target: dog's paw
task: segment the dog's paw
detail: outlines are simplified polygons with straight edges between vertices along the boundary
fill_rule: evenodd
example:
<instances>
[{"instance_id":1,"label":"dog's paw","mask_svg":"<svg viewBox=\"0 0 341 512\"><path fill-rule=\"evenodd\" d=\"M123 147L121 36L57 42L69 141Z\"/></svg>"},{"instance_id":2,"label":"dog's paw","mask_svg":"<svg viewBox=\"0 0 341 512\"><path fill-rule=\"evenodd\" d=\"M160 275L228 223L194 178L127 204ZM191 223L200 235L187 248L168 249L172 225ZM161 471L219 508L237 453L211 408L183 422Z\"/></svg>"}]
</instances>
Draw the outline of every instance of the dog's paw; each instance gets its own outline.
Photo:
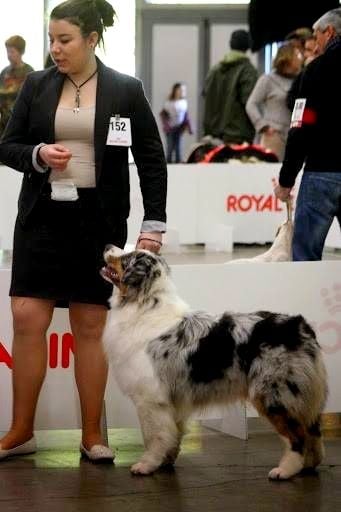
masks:
<instances>
[{"instance_id":1,"label":"dog's paw","mask_svg":"<svg viewBox=\"0 0 341 512\"><path fill-rule=\"evenodd\" d=\"M162 466L173 466L175 464L176 458L177 457L167 456L162 463Z\"/></svg>"},{"instance_id":2,"label":"dog's paw","mask_svg":"<svg viewBox=\"0 0 341 512\"><path fill-rule=\"evenodd\" d=\"M168 452L162 464L163 466L174 465L177 458L179 454L180 450L178 447Z\"/></svg>"},{"instance_id":3,"label":"dog's paw","mask_svg":"<svg viewBox=\"0 0 341 512\"><path fill-rule=\"evenodd\" d=\"M275 467L269 472L268 477L269 479L274 480L286 480L290 478L291 478L292 474L280 467Z\"/></svg>"},{"instance_id":4,"label":"dog's paw","mask_svg":"<svg viewBox=\"0 0 341 512\"><path fill-rule=\"evenodd\" d=\"M155 470L155 467L150 464L143 462L140 461L133 465L130 469L131 473L135 475L148 475L152 474Z\"/></svg>"}]
</instances>

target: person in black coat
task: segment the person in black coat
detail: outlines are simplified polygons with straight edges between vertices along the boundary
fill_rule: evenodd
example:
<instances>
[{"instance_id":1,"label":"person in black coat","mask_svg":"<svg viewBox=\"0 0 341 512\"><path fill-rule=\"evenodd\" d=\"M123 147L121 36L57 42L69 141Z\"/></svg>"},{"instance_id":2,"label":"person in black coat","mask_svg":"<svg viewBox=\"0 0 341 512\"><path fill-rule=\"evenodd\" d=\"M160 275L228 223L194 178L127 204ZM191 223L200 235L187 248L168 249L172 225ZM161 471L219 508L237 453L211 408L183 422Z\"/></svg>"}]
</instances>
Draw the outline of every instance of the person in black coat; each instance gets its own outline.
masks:
<instances>
[{"instance_id":1,"label":"person in black coat","mask_svg":"<svg viewBox=\"0 0 341 512\"><path fill-rule=\"evenodd\" d=\"M304 164L304 170L296 203L295 222L293 238L293 261L320 260L328 231L336 216L341 228L341 165L339 128L341 115L341 104L340 100L341 80L340 75L336 73L341 59L341 7L325 13L313 26L317 43L322 54L309 64L303 75L298 99L295 104L283 162L279 176L279 184L275 189L276 196L283 201L288 200L297 175Z\"/></svg>"},{"instance_id":2,"label":"person in black coat","mask_svg":"<svg viewBox=\"0 0 341 512\"><path fill-rule=\"evenodd\" d=\"M131 146L139 175L144 207L144 216L137 248L158 252L162 243L162 234L165 230L167 177L166 162L156 123L140 81L106 67L95 57L95 47L101 41L104 27L113 25L115 12L107 0L69 0L52 9L49 28L50 50L55 66L29 75L14 106L14 110L0 145L0 161L23 174L14 239L12 277L10 290L14 329L13 352L13 382L14 396L13 421L10 430L0 441L0 460L12 455L35 451L34 418L37 401L46 371L46 334L55 306L68 307L71 328L75 343L75 376L80 398L82 418L82 439L80 450L92 461L113 461L113 451L104 444L101 434L100 421L107 374L107 364L102 350L101 341L112 285L104 280L100 275L106 243L123 248L127 237L127 218L129 214L129 181L128 150Z\"/></svg>"}]
</instances>

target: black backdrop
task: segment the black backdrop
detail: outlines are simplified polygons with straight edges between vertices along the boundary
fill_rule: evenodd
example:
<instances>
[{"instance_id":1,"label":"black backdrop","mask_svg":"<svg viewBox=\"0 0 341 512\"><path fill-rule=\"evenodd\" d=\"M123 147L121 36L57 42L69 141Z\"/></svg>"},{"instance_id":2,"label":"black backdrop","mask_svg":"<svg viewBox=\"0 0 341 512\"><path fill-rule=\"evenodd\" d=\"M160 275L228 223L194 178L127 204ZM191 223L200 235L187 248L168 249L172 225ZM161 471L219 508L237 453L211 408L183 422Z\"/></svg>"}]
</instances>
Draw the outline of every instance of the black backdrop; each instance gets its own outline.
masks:
<instances>
[{"instance_id":1,"label":"black backdrop","mask_svg":"<svg viewBox=\"0 0 341 512\"><path fill-rule=\"evenodd\" d=\"M323 14L329 10L340 6L339 0L251 0L249 6L248 14L249 26L252 42L252 50L256 51L269 43L282 41L287 34L293 30L300 27L311 27L316 20Z\"/></svg>"}]
</instances>

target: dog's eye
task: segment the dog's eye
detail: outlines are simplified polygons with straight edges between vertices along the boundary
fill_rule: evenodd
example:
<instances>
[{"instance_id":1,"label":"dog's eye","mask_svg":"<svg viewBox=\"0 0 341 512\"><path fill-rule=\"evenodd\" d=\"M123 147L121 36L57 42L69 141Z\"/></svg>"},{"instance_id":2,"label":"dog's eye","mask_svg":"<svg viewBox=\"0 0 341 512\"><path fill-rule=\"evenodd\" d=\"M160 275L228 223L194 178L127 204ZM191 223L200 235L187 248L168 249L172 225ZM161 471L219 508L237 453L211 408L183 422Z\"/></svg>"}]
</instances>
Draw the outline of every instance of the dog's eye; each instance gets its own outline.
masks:
<instances>
[{"instance_id":1,"label":"dog's eye","mask_svg":"<svg viewBox=\"0 0 341 512\"><path fill-rule=\"evenodd\" d=\"M128 262L123 275L122 282L123 283L130 286L140 286L143 281L148 279L152 276L153 270L155 266L156 261L147 254L143 253L139 253Z\"/></svg>"},{"instance_id":2,"label":"dog's eye","mask_svg":"<svg viewBox=\"0 0 341 512\"><path fill-rule=\"evenodd\" d=\"M146 277L145 267L129 265L125 271L123 276L122 279L122 283L131 286L139 286Z\"/></svg>"}]
</instances>

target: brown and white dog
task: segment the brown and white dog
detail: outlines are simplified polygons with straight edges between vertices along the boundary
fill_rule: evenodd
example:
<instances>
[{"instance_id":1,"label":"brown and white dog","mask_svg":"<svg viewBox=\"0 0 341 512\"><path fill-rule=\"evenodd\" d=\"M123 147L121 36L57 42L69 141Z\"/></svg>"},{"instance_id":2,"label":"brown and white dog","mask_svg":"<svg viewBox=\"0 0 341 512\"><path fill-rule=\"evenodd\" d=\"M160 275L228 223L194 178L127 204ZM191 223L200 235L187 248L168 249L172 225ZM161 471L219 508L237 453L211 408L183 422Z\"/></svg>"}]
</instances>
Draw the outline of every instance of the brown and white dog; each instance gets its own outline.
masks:
<instances>
[{"instance_id":1,"label":"brown and white dog","mask_svg":"<svg viewBox=\"0 0 341 512\"><path fill-rule=\"evenodd\" d=\"M269 472L270 479L288 479L306 467L315 467L322 461L323 447L320 430L320 418L327 395L326 373L319 344L311 327L302 316L292 316L264 311L247 314L226 312L221 317L191 310L179 297L171 280L169 267L163 257L141 250L125 254L112 246L105 251L106 266L101 274L115 285L103 340L106 353L114 370L115 377L123 393L131 398L136 406L144 438L145 450L141 458L130 470L135 474L145 475L152 473L164 464L173 463L178 455L186 421L193 412L212 404L226 404L239 400L249 400L261 415L268 419L286 443L286 450L278 465Z\"/></svg>"}]
</instances>

